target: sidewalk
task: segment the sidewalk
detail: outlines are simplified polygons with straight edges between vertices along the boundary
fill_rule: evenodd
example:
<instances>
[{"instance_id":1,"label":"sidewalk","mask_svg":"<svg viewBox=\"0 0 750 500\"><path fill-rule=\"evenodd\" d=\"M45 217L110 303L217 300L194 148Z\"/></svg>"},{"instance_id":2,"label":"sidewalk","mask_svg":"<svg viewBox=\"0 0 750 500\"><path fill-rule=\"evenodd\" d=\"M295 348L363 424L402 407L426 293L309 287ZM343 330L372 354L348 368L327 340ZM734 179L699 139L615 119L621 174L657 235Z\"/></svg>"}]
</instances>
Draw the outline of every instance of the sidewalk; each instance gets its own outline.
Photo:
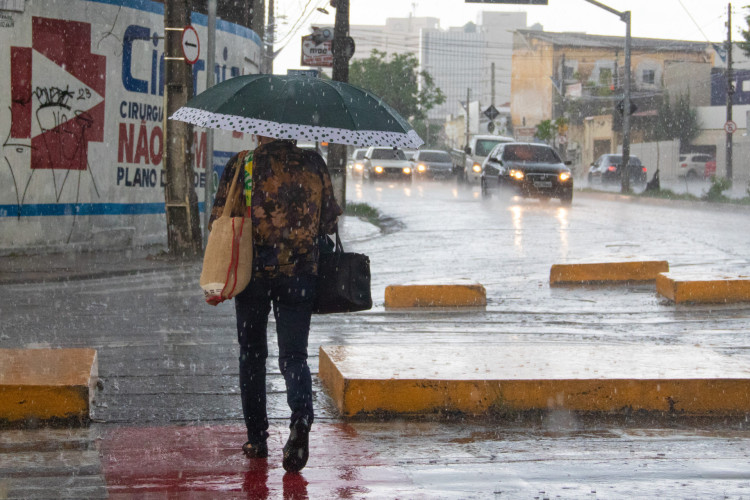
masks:
<instances>
[{"instance_id":1,"label":"sidewalk","mask_svg":"<svg viewBox=\"0 0 750 500\"><path fill-rule=\"evenodd\" d=\"M110 277L191 267L202 262L201 257L186 259L177 259L169 256L164 246L152 246L148 247L135 247L118 250L85 251L64 253L11 254L0 258L0 285L40 282L51 282ZM373 237L379 234L379 229L355 217L345 216L340 223L340 234L344 243Z\"/></svg>"}]
</instances>

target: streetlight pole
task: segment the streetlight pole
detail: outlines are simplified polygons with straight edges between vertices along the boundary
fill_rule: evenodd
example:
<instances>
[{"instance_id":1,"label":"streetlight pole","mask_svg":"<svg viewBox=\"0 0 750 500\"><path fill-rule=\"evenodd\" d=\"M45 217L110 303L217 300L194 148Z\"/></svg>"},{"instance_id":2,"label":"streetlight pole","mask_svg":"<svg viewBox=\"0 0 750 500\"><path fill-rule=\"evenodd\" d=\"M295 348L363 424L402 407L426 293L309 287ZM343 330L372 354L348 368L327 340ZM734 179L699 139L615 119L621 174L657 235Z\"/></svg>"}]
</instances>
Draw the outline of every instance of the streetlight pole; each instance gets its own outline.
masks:
<instances>
[{"instance_id":1,"label":"streetlight pole","mask_svg":"<svg viewBox=\"0 0 750 500\"><path fill-rule=\"evenodd\" d=\"M630 124L631 102L631 91L630 87L631 75L631 11L620 12L595 0L584 0L587 2L616 15L626 24L625 49L625 74L623 108L623 137L621 173L621 193L628 193L630 190L630 173L628 167L630 152Z\"/></svg>"}]
</instances>

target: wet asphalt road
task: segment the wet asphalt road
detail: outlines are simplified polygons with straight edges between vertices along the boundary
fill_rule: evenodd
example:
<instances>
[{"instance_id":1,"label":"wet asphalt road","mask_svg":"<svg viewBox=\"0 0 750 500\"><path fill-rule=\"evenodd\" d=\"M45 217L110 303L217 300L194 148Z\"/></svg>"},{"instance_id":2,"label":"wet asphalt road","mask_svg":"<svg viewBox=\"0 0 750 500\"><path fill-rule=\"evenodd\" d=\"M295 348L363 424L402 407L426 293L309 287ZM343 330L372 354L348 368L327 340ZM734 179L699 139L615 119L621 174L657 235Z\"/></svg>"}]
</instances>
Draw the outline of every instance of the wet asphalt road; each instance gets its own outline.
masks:
<instances>
[{"instance_id":1,"label":"wet asphalt road","mask_svg":"<svg viewBox=\"0 0 750 500\"><path fill-rule=\"evenodd\" d=\"M311 367L317 373L317 347L326 344L401 344L427 342L459 350L462 343L699 344L740 359L749 359L750 305L676 306L657 296L652 285L549 288L549 268L554 263L629 258L669 260L671 269L700 269L747 274L750 210L659 201L636 203L611 194L575 196L572 207L506 197L481 200L478 189L441 183L363 185L349 180L348 201L368 203L399 222L384 234L352 229L345 248L371 255L374 310L356 314L314 318L310 341ZM315 377L319 430L301 492L312 498L337 497L348 498L750 498L750 436L744 419L702 421L626 418L599 419L567 414L538 415L509 419L392 419L343 423ZM151 483L154 491L180 491L136 474L113 488L111 478L120 448L112 445L121 429L146 428L166 436L178 429L230 426L236 440L240 417L232 303L213 308L204 304L196 286L199 263L166 270L91 280L0 285L1 347L95 347L99 352L99 370L103 385L97 395L91 429L66 431L6 431L0 434L0 492L10 497L48 496L53 490L76 496L128 495ZM489 303L484 311L391 312L383 309L384 288L391 284L464 280L483 283ZM272 341L269 362L269 409L275 438L281 441L287 416L283 382L275 362L276 345ZM213 491L217 497L254 497L226 491L236 469L217 471L206 463L203 477L184 488ZM285 497L276 463L266 477L268 499ZM151 458L181 470L173 455L159 448ZM212 443L235 454L241 442Z\"/></svg>"}]
</instances>

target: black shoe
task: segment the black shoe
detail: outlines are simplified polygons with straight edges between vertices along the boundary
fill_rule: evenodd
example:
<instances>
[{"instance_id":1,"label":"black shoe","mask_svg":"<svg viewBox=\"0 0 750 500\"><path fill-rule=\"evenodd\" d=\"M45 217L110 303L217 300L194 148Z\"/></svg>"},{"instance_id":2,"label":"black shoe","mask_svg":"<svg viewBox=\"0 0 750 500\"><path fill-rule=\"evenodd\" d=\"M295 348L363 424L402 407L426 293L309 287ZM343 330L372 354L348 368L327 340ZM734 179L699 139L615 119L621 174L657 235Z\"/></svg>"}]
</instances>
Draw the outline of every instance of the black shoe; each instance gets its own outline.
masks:
<instances>
[{"instance_id":1,"label":"black shoe","mask_svg":"<svg viewBox=\"0 0 750 500\"><path fill-rule=\"evenodd\" d=\"M242 447L244 454L249 458L268 458L268 450L267 445L265 441L255 444L253 444L248 441Z\"/></svg>"},{"instance_id":2,"label":"black shoe","mask_svg":"<svg viewBox=\"0 0 750 500\"><path fill-rule=\"evenodd\" d=\"M303 469L307 462L309 455L309 436L310 426L307 417L303 417L290 424L291 431L288 440L283 449L283 468L288 472L297 472Z\"/></svg>"}]
</instances>

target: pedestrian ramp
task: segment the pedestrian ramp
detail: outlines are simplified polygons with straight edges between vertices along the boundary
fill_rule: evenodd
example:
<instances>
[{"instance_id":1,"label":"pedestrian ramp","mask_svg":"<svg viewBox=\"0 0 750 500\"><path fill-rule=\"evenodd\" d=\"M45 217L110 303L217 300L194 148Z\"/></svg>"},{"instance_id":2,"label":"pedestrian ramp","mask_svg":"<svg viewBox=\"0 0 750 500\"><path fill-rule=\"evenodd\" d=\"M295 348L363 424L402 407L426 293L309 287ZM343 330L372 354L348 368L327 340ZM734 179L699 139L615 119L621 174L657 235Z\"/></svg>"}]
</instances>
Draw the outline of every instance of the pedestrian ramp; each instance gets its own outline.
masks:
<instances>
[{"instance_id":1,"label":"pedestrian ramp","mask_svg":"<svg viewBox=\"0 0 750 500\"><path fill-rule=\"evenodd\" d=\"M543 343L468 344L464 343L426 344L409 345L333 345L320 347L319 376L341 413L345 417L391 414L414 415L460 412L473 415L540 410L565 410L581 412L629 413L633 411L666 412L683 415L710 416L742 415L750 411L750 365L707 348L692 346L620 345Z\"/></svg>"},{"instance_id":2,"label":"pedestrian ramp","mask_svg":"<svg viewBox=\"0 0 750 500\"><path fill-rule=\"evenodd\" d=\"M51 423L82 424L88 422L98 374L97 351L93 349L0 349L0 424L9 425L20 425L40 422Z\"/></svg>"},{"instance_id":3,"label":"pedestrian ramp","mask_svg":"<svg viewBox=\"0 0 750 500\"><path fill-rule=\"evenodd\" d=\"M452 282L432 283L419 283L387 286L385 292L384 307L394 309L432 307L442 308L459 307L483 307L487 304L485 287L478 283L468 282L457 280Z\"/></svg>"},{"instance_id":4,"label":"pedestrian ramp","mask_svg":"<svg viewBox=\"0 0 750 500\"><path fill-rule=\"evenodd\" d=\"M562 264L552 265L550 272L550 285L597 283L637 282L654 281L660 273L669 271L668 261L642 260L633 260L631 261Z\"/></svg>"},{"instance_id":5,"label":"pedestrian ramp","mask_svg":"<svg viewBox=\"0 0 750 500\"><path fill-rule=\"evenodd\" d=\"M656 280L657 292L676 303L729 303L750 301L750 275L735 275L695 270L664 273L660 274Z\"/></svg>"}]
</instances>

